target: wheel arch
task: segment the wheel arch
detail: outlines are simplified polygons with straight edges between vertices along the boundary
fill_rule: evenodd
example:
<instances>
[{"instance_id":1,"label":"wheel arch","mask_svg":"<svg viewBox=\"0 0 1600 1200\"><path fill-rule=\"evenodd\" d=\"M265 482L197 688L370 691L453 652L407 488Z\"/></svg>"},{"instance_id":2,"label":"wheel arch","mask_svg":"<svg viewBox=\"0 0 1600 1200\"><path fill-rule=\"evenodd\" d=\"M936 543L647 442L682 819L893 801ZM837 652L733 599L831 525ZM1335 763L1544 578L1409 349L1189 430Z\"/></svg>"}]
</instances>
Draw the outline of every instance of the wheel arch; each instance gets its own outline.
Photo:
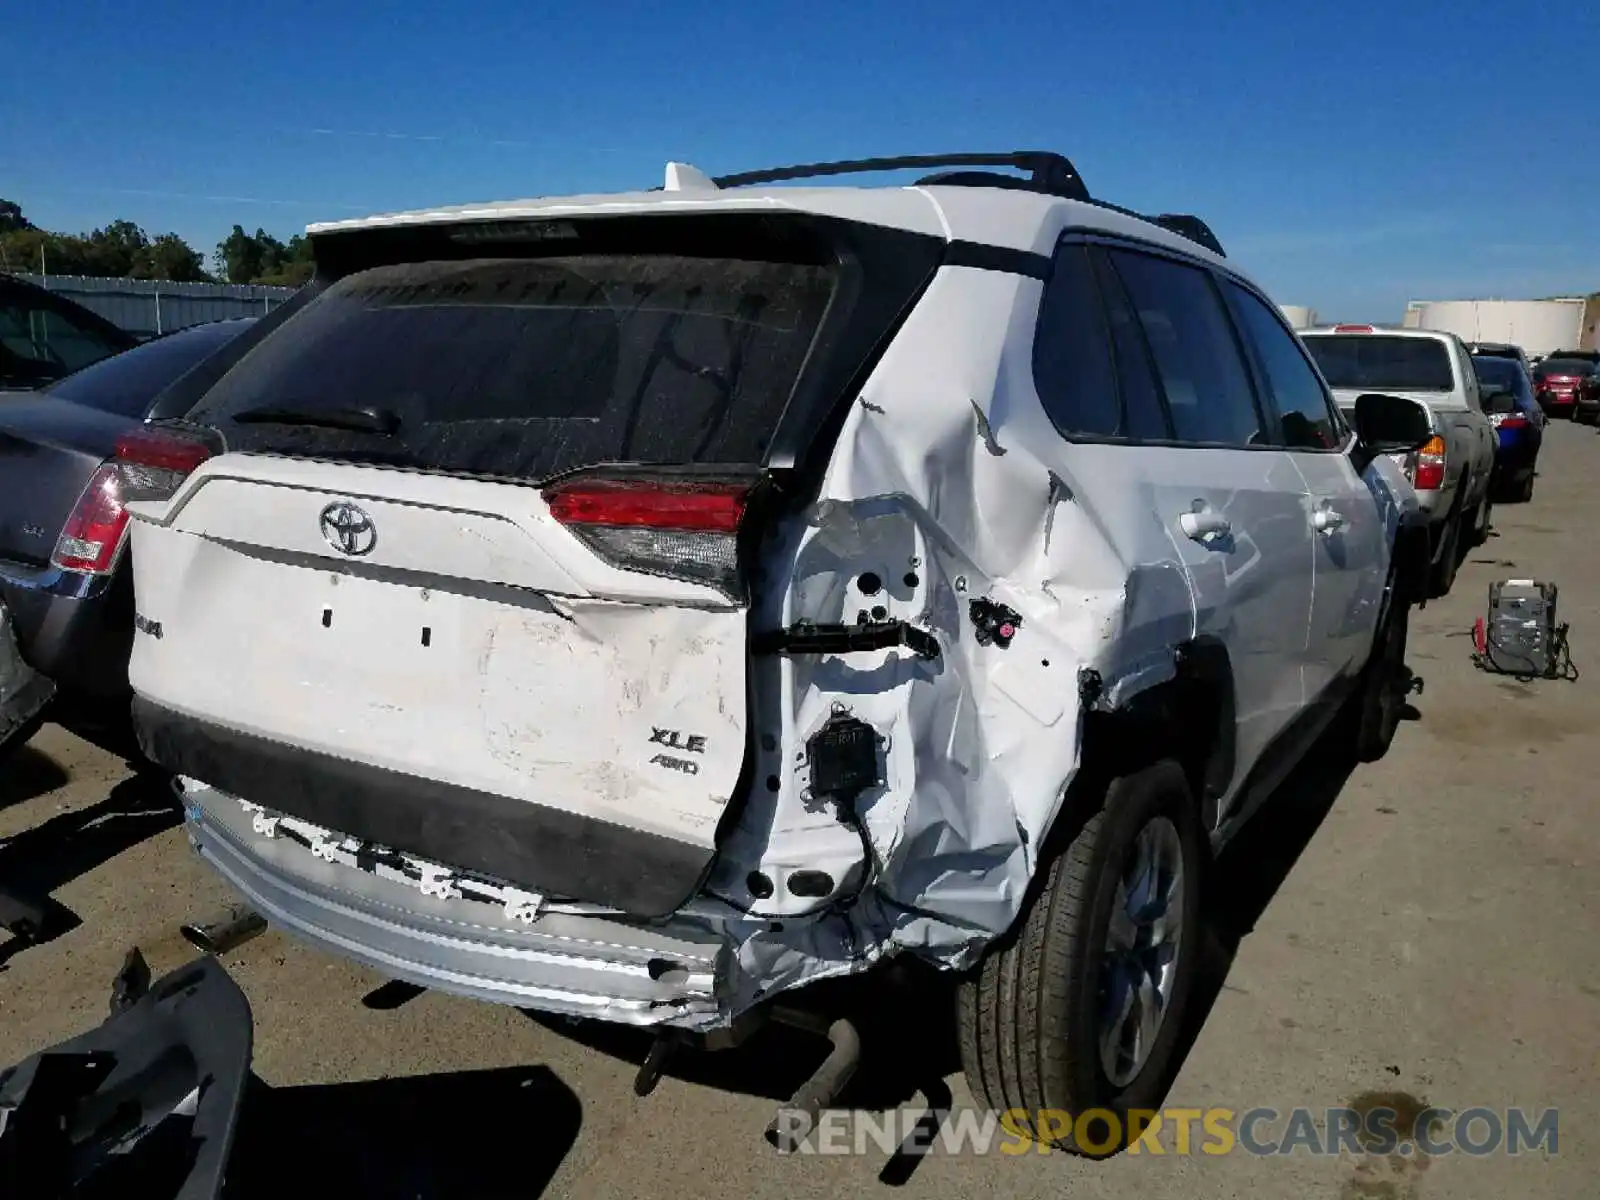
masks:
<instances>
[{"instance_id":1,"label":"wheel arch","mask_svg":"<svg viewBox=\"0 0 1600 1200\"><path fill-rule=\"evenodd\" d=\"M1421 604L1427 600L1429 574L1432 563L1432 549L1428 522L1424 513L1419 512L1402 518L1397 528L1391 554L1390 571L1394 586L1393 599L1409 604Z\"/></svg>"},{"instance_id":2,"label":"wheel arch","mask_svg":"<svg viewBox=\"0 0 1600 1200\"><path fill-rule=\"evenodd\" d=\"M1173 646L1173 676L1128 696L1115 709L1090 708L1084 717L1079 768L1065 804L1051 830L1050 841L1070 837L1099 806L1111 781L1162 758L1174 758L1182 767L1207 833L1216 827L1219 805L1236 775L1236 712L1234 674L1227 647L1217 638L1205 636Z\"/></svg>"}]
</instances>

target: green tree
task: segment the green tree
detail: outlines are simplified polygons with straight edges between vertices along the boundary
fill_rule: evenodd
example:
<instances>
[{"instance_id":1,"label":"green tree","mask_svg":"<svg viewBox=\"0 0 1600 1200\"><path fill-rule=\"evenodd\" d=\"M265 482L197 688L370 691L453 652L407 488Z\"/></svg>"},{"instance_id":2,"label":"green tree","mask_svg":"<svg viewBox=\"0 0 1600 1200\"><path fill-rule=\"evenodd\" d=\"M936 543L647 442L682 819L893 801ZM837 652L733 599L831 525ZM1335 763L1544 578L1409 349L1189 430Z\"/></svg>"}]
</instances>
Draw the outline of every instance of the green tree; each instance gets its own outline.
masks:
<instances>
[{"instance_id":1,"label":"green tree","mask_svg":"<svg viewBox=\"0 0 1600 1200\"><path fill-rule=\"evenodd\" d=\"M298 286L310 279L314 269L310 241L302 235L294 235L287 244L259 227L252 236L236 224L229 236L218 244L214 257L218 271L230 282L285 286Z\"/></svg>"},{"instance_id":2,"label":"green tree","mask_svg":"<svg viewBox=\"0 0 1600 1200\"><path fill-rule=\"evenodd\" d=\"M262 249L258 242L239 225L235 223L230 234L217 245L214 257L218 273L229 283L248 283L260 275L262 264Z\"/></svg>"},{"instance_id":3,"label":"green tree","mask_svg":"<svg viewBox=\"0 0 1600 1200\"><path fill-rule=\"evenodd\" d=\"M130 221L118 220L101 229L97 229L79 239L83 244L87 269L84 273L104 277L128 277L148 249L150 241L142 228Z\"/></svg>"},{"instance_id":4,"label":"green tree","mask_svg":"<svg viewBox=\"0 0 1600 1200\"><path fill-rule=\"evenodd\" d=\"M168 233L157 237L141 250L134 262L130 273L133 278L167 280L177 282L203 282L211 278L204 269L204 262L201 255L176 234Z\"/></svg>"},{"instance_id":5,"label":"green tree","mask_svg":"<svg viewBox=\"0 0 1600 1200\"><path fill-rule=\"evenodd\" d=\"M29 227L0 234L0 268L20 272L36 272L42 269L51 274L85 274L88 258L83 240Z\"/></svg>"},{"instance_id":6,"label":"green tree","mask_svg":"<svg viewBox=\"0 0 1600 1200\"><path fill-rule=\"evenodd\" d=\"M310 239L303 235L297 234L292 236L286 244L282 244L278 267L273 270L265 270L254 282L266 285L299 287L309 281L313 274L315 266Z\"/></svg>"},{"instance_id":7,"label":"green tree","mask_svg":"<svg viewBox=\"0 0 1600 1200\"><path fill-rule=\"evenodd\" d=\"M0 234L10 233L15 231L33 229L32 225L24 216L21 206L16 202L0 198Z\"/></svg>"}]
</instances>

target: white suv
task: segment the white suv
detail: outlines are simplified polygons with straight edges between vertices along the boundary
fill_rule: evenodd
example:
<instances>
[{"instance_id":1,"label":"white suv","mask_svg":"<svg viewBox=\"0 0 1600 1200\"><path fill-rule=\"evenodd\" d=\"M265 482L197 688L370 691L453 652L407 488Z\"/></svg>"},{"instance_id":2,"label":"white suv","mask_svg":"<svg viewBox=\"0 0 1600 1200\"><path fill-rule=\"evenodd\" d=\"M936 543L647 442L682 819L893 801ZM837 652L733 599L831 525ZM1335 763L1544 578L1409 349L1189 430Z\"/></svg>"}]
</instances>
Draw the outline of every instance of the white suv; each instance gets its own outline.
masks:
<instances>
[{"instance_id":1,"label":"white suv","mask_svg":"<svg viewBox=\"0 0 1600 1200\"><path fill-rule=\"evenodd\" d=\"M1201 869L1342 706L1362 754L1379 755L1394 732L1417 557L1411 492L1389 457L1426 439L1426 414L1406 400L1364 398L1352 434L1282 315L1193 217L1144 218L1092 200L1065 158L1035 153L793 167L717 180L674 164L661 190L428 211L312 227L319 277L180 426L123 446L137 585L136 719L147 754L181 776L193 844L269 919L308 941L424 986L553 1012L706 1034L792 989L906 953L959 972L965 1067L980 1100L1025 1110L1139 1106L1160 1094L1196 954ZM785 178L904 166L1019 167L1026 176L967 169L892 188L763 187Z\"/></svg>"}]
</instances>

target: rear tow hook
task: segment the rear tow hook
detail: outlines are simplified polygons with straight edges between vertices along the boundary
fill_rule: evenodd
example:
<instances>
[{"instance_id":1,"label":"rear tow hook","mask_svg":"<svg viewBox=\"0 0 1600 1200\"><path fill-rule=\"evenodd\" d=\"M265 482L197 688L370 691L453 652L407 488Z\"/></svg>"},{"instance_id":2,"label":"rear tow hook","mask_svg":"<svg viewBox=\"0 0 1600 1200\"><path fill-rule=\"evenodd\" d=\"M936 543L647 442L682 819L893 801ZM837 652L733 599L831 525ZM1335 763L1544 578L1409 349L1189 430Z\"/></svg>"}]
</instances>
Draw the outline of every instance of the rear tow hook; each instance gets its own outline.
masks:
<instances>
[{"instance_id":1,"label":"rear tow hook","mask_svg":"<svg viewBox=\"0 0 1600 1200\"><path fill-rule=\"evenodd\" d=\"M658 1033L651 1045L646 1057L640 1066L634 1081L634 1092L637 1097L646 1097L654 1090L662 1075L668 1060L684 1041L681 1032L675 1029L666 1029Z\"/></svg>"}]
</instances>

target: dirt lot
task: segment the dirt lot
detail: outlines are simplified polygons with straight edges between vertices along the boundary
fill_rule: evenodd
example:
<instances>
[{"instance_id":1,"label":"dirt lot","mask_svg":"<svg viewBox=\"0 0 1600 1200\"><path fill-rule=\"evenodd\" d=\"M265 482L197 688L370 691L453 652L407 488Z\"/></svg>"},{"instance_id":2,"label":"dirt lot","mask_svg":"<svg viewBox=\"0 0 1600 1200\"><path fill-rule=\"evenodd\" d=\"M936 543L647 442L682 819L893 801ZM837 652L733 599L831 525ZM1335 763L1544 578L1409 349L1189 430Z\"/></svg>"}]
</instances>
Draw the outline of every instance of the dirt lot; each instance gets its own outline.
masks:
<instances>
[{"instance_id":1,"label":"dirt lot","mask_svg":"<svg viewBox=\"0 0 1600 1200\"><path fill-rule=\"evenodd\" d=\"M694 1196L699 1200L839 1195L896 1185L937 1200L961 1196L1330 1197L1590 1197L1600 1166L1594 1131L1600 1112L1600 846L1595 804L1600 758L1589 701L1600 696L1600 491L1595 487L1600 435L1562 422L1550 429L1535 501L1495 510L1495 537L1471 555L1450 597L1413 616L1411 661L1427 685L1387 760L1349 774L1324 759L1308 765L1228 852L1217 875L1202 1010L1168 1105L1323 1109L1380 1090L1454 1108L1560 1108L1559 1155L1406 1157L1363 1163L1328 1158L1179 1155L1126 1155L1097 1164L1055 1154L926 1156L777 1157L760 1138L773 1106L819 1051L793 1039L764 1038L735 1054L681 1058L653 1096L636 1101L630 1088L642 1041L547 1025L516 1011L405 990L269 932L227 958L255 1008L257 1088L249 1106L233 1180L264 1196L310 1184L356 1196ZM225 888L190 854L159 780L50 726L0 774L0 877L53 895L63 933L41 946L0 943L0 1064L99 1022L124 949L137 943L159 973L190 958L176 926L225 902ZM1582 680L1524 684L1475 672L1467 633L1490 580L1513 575L1558 580ZM922 1108L918 1081L938 1102L942 1074L959 1107L969 1096L942 1045L870 1043L856 1102ZM903 1029L895 997L881 1001L886 1025Z\"/></svg>"}]
</instances>

